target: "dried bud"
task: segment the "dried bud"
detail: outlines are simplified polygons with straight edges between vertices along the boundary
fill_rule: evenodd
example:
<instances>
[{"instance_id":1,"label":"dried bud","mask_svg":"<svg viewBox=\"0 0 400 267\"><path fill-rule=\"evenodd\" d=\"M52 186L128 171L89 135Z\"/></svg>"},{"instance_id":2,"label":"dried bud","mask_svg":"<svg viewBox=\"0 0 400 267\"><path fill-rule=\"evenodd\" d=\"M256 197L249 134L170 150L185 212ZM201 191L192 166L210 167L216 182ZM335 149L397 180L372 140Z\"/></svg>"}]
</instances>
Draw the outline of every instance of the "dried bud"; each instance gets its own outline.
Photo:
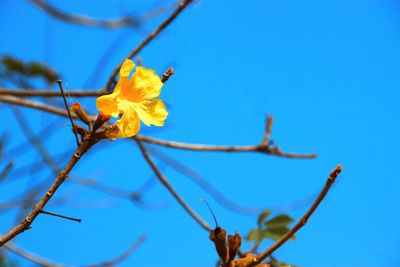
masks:
<instances>
[{"instance_id":1,"label":"dried bud","mask_svg":"<svg viewBox=\"0 0 400 267\"><path fill-rule=\"evenodd\" d=\"M161 80L164 84L170 77L171 76L174 74L174 70L171 66L163 75L161 79Z\"/></svg>"},{"instance_id":2,"label":"dried bud","mask_svg":"<svg viewBox=\"0 0 400 267\"><path fill-rule=\"evenodd\" d=\"M120 130L116 125L112 125L112 126L106 128L105 131L105 137L112 141L114 141L117 137L120 132Z\"/></svg>"},{"instance_id":3,"label":"dried bud","mask_svg":"<svg viewBox=\"0 0 400 267\"><path fill-rule=\"evenodd\" d=\"M70 110L74 112L82 122L83 122L87 125L90 125L90 119L89 119L87 114L84 111L80 103L79 102L75 102L70 108Z\"/></svg>"},{"instance_id":4,"label":"dried bud","mask_svg":"<svg viewBox=\"0 0 400 267\"><path fill-rule=\"evenodd\" d=\"M228 256L228 249L226 239L226 230L219 227L214 228L216 229L210 231L210 233L209 237L212 242L214 242L217 252L219 256L224 264L229 261Z\"/></svg>"},{"instance_id":5,"label":"dried bud","mask_svg":"<svg viewBox=\"0 0 400 267\"><path fill-rule=\"evenodd\" d=\"M266 266L263 264L257 264L257 257L251 254L246 254L245 257L241 258L235 260L230 263L230 267L244 267L249 266L262 267ZM269 266L269 265L265 265L267 266Z\"/></svg>"},{"instance_id":6,"label":"dried bud","mask_svg":"<svg viewBox=\"0 0 400 267\"><path fill-rule=\"evenodd\" d=\"M234 260L235 257L241 245L242 239L238 232L236 232L235 235L230 235L228 236L229 250L229 259L230 261Z\"/></svg>"},{"instance_id":7,"label":"dried bud","mask_svg":"<svg viewBox=\"0 0 400 267\"><path fill-rule=\"evenodd\" d=\"M95 131L101 127L102 127L103 124L111 118L111 116L110 115L106 115L102 112L100 111L94 123L93 127L93 131Z\"/></svg>"}]
</instances>

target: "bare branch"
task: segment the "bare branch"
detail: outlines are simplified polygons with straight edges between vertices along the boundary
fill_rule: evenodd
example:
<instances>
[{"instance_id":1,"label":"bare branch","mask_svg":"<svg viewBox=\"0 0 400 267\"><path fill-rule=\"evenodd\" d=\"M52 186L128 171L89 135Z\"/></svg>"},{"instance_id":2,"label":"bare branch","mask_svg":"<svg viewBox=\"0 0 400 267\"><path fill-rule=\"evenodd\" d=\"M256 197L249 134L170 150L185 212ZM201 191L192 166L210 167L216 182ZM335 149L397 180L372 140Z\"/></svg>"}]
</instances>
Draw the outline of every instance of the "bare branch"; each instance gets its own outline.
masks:
<instances>
[{"instance_id":1,"label":"bare branch","mask_svg":"<svg viewBox=\"0 0 400 267\"><path fill-rule=\"evenodd\" d=\"M24 97L60 97L62 92L58 91L54 91L50 89L26 89L22 88L17 90L8 88L0 87L0 96L3 95L15 96ZM87 90L81 89L83 90L78 90L68 91L68 95L72 97L97 97L102 95L106 93L100 89L98 90Z\"/></svg>"},{"instance_id":2,"label":"bare branch","mask_svg":"<svg viewBox=\"0 0 400 267\"><path fill-rule=\"evenodd\" d=\"M218 189L213 186L204 178L198 173L194 170L168 155L152 147L148 147L148 151L155 157L164 162L177 171L188 177L192 180L204 190L218 202L222 206L234 212L245 215L252 216L257 215L266 208L258 208L246 206L235 202L232 200L225 197Z\"/></svg>"},{"instance_id":3,"label":"bare branch","mask_svg":"<svg viewBox=\"0 0 400 267\"><path fill-rule=\"evenodd\" d=\"M140 140L136 139L135 139L141 151L143 156L151 168L158 178L161 183L162 183L178 202L195 221L203 228L208 231L211 231L212 229L207 223L196 214L180 196L169 183L167 179L164 176L155 164L154 162L151 158L145 147Z\"/></svg>"},{"instance_id":4,"label":"bare branch","mask_svg":"<svg viewBox=\"0 0 400 267\"><path fill-rule=\"evenodd\" d=\"M19 247L13 243L12 242L8 242L8 243L4 245L5 248L19 256L29 261L37 264L44 267L66 267L71 265L69 265L62 264L55 262L54 262L34 254Z\"/></svg>"},{"instance_id":5,"label":"bare branch","mask_svg":"<svg viewBox=\"0 0 400 267\"><path fill-rule=\"evenodd\" d=\"M21 128L23 133L24 133L30 143L36 150L40 156L49 168L55 173L59 172L60 170L56 163L47 151L40 139L37 136L33 135L33 132L28 125L28 123L19 109L15 108L11 109L13 110L15 117Z\"/></svg>"},{"instance_id":6,"label":"bare branch","mask_svg":"<svg viewBox=\"0 0 400 267\"><path fill-rule=\"evenodd\" d=\"M7 164L0 173L0 180L1 182L4 178L8 177L7 176L10 172L14 166L14 162L11 161L7 163Z\"/></svg>"},{"instance_id":7,"label":"bare branch","mask_svg":"<svg viewBox=\"0 0 400 267\"><path fill-rule=\"evenodd\" d=\"M0 102L3 102L7 103L26 107L44 111L50 113L58 115L64 117L68 117L68 115L65 109L61 109L57 107L52 106L22 98L13 96L0 95ZM75 114L71 114L73 119L75 118L79 119ZM90 118L94 121L95 117Z\"/></svg>"},{"instance_id":8,"label":"bare branch","mask_svg":"<svg viewBox=\"0 0 400 267\"><path fill-rule=\"evenodd\" d=\"M93 27L97 27L109 29L116 29L116 28L129 26L130 27L137 27L141 21L141 17L125 16L117 19L113 19L105 20L97 19L86 16L71 14L69 14L48 4L42 0L28 0L33 4L55 18L70 23L77 24L82 26Z\"/></svg>"},{"instance_id":9,"label":"bare branch","mask_svg":"<svg viewBox=\"0 0 400 267\"><path fill-rule=\"evenodd\" d=\"M8 243L4 245L5 248L21 257L25 258L27 260L37 264L44 267L71 267L76 265L63 264L49 260L34 254L21 248L17 246L12 242L8 242ZM108 260L104 262L96 264L90 264L86 266L90 267L111 267L116 265L127 259L146 239L146 236L142 235L124 252L114 259Z\"/></svg>"},{"instance_id":10,"label":"bare branch","mask_svg":"<svg viewBox=\"0 0 400 267\"><path fill-rule=\"evenodd\" d=\"M90 267L109 267L114 266L120 263L125 260L146 240L146 236L142 235L125 251L120 255L114 259L102 263L96 264L92 264L88 266Z\"/></svg>"},{"instance_id":11,"label":"bare branch","mask_svg":"<svg viewBox=\"0 0 400 267\"><path fill-rule=\"evenodd\" d=\"M75 183L81 186L83 186L99 192L130 201L137 206L144 209L149 210L159 210L164 207L162 204L158 204L148 203L142 200L141 196L145 193L144 191L150 188L141 188L131 191L120 189L100 182L92 179L79 177L75 176L70 176L67 181ZM147 185L147 183L144 184Z\"/></svg>"},{"instance_id":12,"label":"bare branch","mask_svg":"<svg viewBox=\"0 0 400 267\"><path fill-rule=\"evenodd\" d=\"M342 166L338 165L330 174L325 184L317 198L309 209L292 229L290 230L270 247L263 252L257 256L257 261L251 264L247 266L253 266L261 262L277 250L281 246L285 243L299 230L306 224L308 220L323 200L334 182L339 174L342 170Z\"/></svg>"},{"instance_id":13,"label":"bare branch","mask_svg":"<svg viewBox=\"0 0 400 267\"><path fill-rule=\"evenodd\" d=\"M72 130L76 140L77 147L79 147L79 141L77 133L77 129L76 131L75 126L73 120L71 116L70 110L67 102L65 96L62 85L62 81L60 80L57 81L57 82L59 86L60 91L62 95L63 101L65 105L66 110L68 115L68 117L71 123Z\"/></svg>"},{"instance_id":14,"label":"bare branch","mask_svg":"<svg viewBox=\"0 0 400 267\"><path fill-rule=\"evenodd\" d=\"M180 2L178 6L172 14L164 21L139 44L139 45L126 57L131 59L137 55L142 49L156 37L187 7L194 0L184 0ZM105 91L110 91L111 89L112 84L113 84L121 66L121 64L120 63L113 71L105 87Z\"/></svg>"},{"instance_id":15,"label":"bare branch","mask_svg":"<svg viewBox=\"0 0 400 267\"><path fill-rule=\"evenodd\" d=\"M6 234L0 238L0 247L13 238L28 229L29 229L31 224L44 208L48 202L52 197L59 187L65 180L72 169L79 160L88 149L93 146L96 142L94 139L87 138L82 141L74 154L69 161L65 167L59 174L53 183L48 190L37 203L27 217L21 222L12 229Z\"/></svg>"},{"instance_id":16,"label":"bare branch","mask_svg":"<svg viewBox=\"0 0 400 267\"><path fill-rule=\"evenodd\" d=\"M315 158L317 154L313 153L307 154L303 154L289 153L283 152L277 147L273 147L258 145L236 146L221 146L215 145L195 144L165 140L155 138L141 135L139 135L135 138L147 143L151 143L162 146L178 149L211 152L257 152L265 154L288 158L306 159Z\"/></svg>"}]
</instances>

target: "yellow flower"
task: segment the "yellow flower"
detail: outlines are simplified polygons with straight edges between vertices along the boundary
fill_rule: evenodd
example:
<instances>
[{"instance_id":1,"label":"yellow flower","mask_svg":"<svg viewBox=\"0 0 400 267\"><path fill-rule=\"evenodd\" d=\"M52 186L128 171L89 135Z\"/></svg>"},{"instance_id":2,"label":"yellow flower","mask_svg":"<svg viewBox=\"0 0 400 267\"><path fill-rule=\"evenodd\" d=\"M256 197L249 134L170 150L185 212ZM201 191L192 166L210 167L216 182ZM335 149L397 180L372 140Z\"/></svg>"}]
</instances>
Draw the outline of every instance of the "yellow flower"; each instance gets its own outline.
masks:
<instances>
[{"instance_id":1,"label":"yellow flower","mask_svg":"<svg viewBox=\"0 0 400 267\"><path fill-rule=\"evenodd\" d=\"M135 65L132 60L126 58L120 69L119 80L112 94L101 96L96 100L96 107L106 115L117 117L122 113L122 118L115 123L119 130L113 138L121 138L134 136L140 131L140 120L147 126L153 125L158 126L163 126L168 113L162 100L158 99L163 84L158 76L153 70L138 66L130 79L129 76Z\"/></svg>"}]
</instances>

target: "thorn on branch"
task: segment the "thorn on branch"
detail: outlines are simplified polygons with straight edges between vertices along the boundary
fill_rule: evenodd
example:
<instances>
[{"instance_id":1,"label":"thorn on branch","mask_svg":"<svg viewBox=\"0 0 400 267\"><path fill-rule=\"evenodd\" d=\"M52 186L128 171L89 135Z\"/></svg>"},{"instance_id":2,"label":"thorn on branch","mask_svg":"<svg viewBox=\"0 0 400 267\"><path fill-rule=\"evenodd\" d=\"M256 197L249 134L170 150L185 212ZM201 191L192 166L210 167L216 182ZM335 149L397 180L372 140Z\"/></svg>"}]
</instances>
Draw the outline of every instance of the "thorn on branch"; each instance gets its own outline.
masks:
<instances>
[{"instance_id":1,"label":"thorn on branch","mask_svg":"<svg viewBox=\"0 0 400 267\"><path fill-rule=\"evenodd\" d=\"M69 220L81 223L82 220L80 219L67 216L66 216L59 214L54 213L42 210L40 210L39 213L53 216Z\"/></svg>"}]
</instances>

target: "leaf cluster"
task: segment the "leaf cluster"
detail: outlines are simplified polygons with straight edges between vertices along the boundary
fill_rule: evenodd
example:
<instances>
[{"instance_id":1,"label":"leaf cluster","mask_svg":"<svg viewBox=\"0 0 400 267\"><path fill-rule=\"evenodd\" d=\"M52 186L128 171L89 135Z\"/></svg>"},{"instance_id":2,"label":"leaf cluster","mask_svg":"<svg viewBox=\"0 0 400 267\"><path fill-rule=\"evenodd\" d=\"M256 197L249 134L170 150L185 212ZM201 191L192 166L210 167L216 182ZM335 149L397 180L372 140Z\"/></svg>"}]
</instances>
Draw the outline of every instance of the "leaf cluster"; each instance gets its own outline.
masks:
<instances>
[{"instance_id":1,"label":"leaf cluster","mask_svg":"<svg viewBox=\"0 0 400 267\"><path fill-rule=\"evenodd\" d=\"M262 243L265 239L276 240L280 238L290 230L289 225L294 221L293 218L286 214L280 214L270 218L271 212L270 210L266 210L259 215L257 222L257 227L253 229L247 234L246 239L249 241L254 242L257 246ZM294 235L291 239L295 239Z\"/></svg>"}]
</instances>

